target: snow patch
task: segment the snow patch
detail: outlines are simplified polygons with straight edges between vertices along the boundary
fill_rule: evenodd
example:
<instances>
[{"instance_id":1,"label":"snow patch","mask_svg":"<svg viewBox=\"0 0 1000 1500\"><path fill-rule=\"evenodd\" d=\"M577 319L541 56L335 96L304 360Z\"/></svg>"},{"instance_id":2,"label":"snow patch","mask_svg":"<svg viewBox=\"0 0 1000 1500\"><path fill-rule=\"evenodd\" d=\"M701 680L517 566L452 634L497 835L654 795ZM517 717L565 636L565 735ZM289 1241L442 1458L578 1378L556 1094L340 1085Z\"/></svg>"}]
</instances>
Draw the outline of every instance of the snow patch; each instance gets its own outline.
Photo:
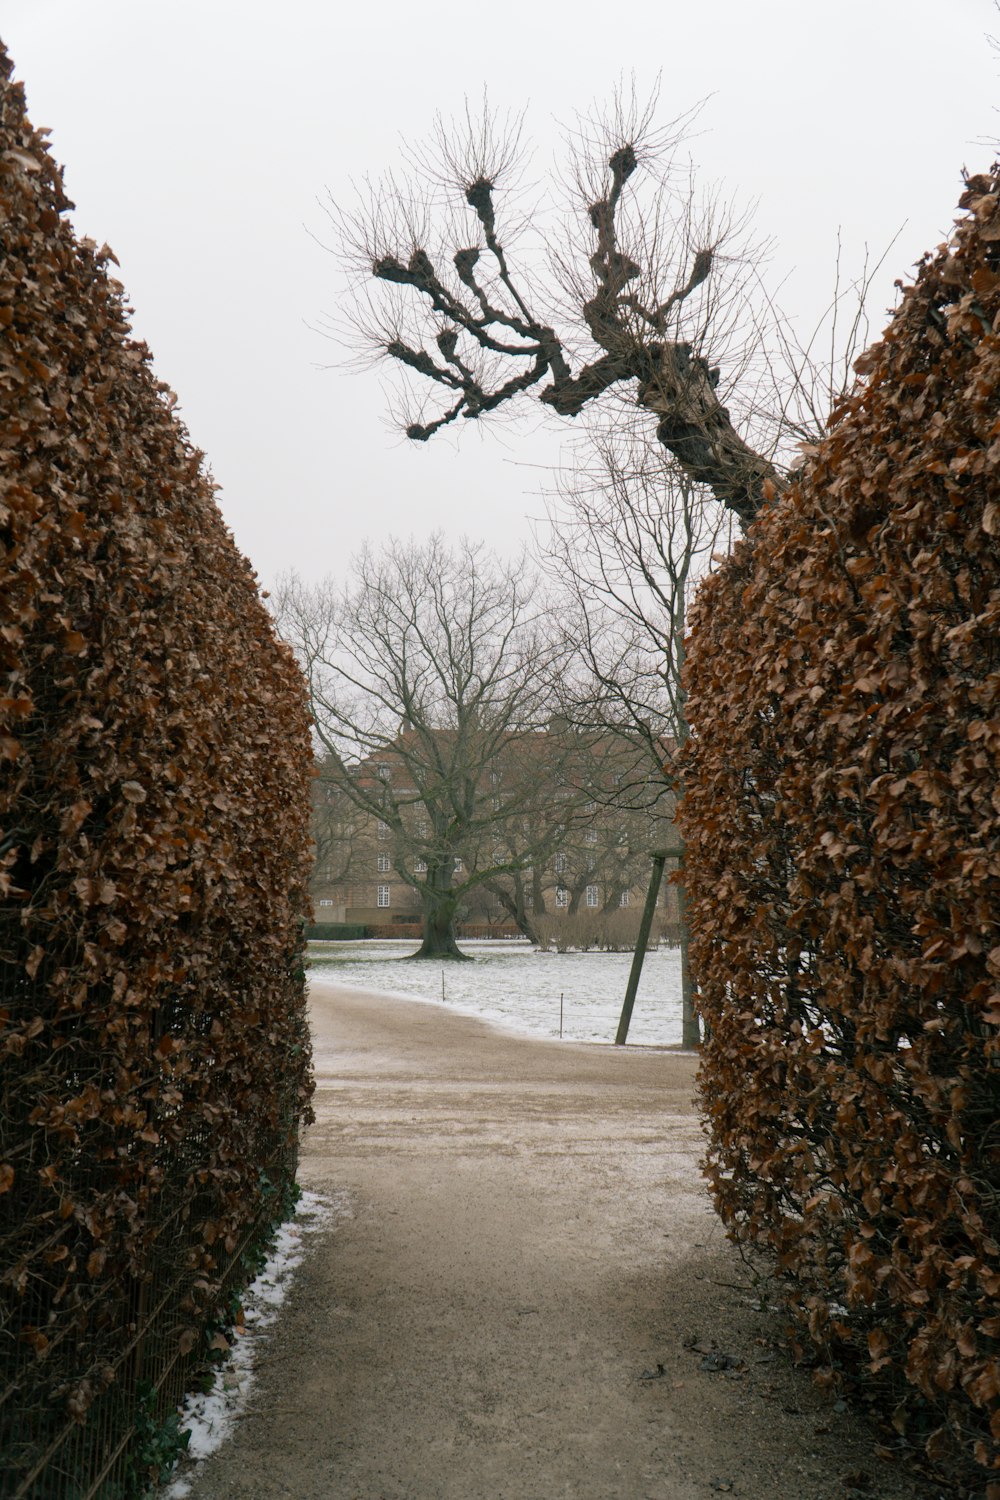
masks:
<instances>
[{"instance_id":1,"label":"snow patch","mask_svg":"<svg viewBox=\"0 0 1000 1500\"><path fill-rule=\"evenodd\" d=\"M261 1272L241 1295L245 1328L231 1331L229 1355L217 1370L211 1391L187 1396L181 1408L181 1428L190 1434L186 1455L179 1460L172 1479L156 1493L158 1500L181 1500L193 1490L198 1464L218 1449L231 1434L237 1418L245 1408L254 1383L254 1373L263 1344L285 1300L297 1267L304 1257L306 1237L329 1228L350 1215L346 1194L322 1195L303 1190L293 1217L277 1229L269 1256Z\"/></svg>"}]
</instances>

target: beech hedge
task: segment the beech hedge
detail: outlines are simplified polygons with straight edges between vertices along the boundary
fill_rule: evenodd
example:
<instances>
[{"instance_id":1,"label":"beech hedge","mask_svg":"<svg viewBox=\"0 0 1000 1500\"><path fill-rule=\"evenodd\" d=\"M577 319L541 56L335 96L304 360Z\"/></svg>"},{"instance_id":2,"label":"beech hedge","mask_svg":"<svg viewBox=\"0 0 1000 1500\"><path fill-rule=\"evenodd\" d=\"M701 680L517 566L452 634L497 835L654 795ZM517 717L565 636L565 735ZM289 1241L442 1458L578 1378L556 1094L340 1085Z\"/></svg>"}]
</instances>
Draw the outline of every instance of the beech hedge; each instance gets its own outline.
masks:
<instances>
[{"instance_id":1,"label":"beech hedge","mask_svg":"<svg viewBox=\"0 0 1000 1500\"><path fill-rule=\"evenodd\" d=\"M184 1292L166 1311L173 1353L190 1348L218 1302L222 1269L283 1183L260 1169L274 1159L286 1177L311 1090L302 954L307 901L310 732L304 689L290 652L277 641L253 575L219 516L213 485L141 343L134 342L112 252L73 235L60 172L26 117L23 92L0 48L0 1102L0 1395L23 1423L0 1444L16 1475L31 1468L25 1413L36 1410L35 1447L60 1413L81 1423L101 1392L136 1375L121 1355L137 1332L142 1282L169 1237ZM132 1311L121 1323L122 1289L131 1289Z\"/></svg>"},{"instance_id":2,"label":"beech hedge","mask_svg":"<svg viewBox=\"0 0 1000 1500\"><path fill-rule=\"evenodd\" d=\"M1000 1347L1000 487L1000 174L968 179L953 239L924 260L882 339L859 361L857 386L838 405L798 481L770 507L698 596L689 655L691 741L682 818L687 845L693 965L707 1031L700 1086L710 1132L708 1168L717 1204L733 1235L770 1252L785 1283L799 1341L827 1380L857 1380L886 1415L889 1447L921 1445L938 1471L999 1497Z\"/></svg>"}]
</instances>

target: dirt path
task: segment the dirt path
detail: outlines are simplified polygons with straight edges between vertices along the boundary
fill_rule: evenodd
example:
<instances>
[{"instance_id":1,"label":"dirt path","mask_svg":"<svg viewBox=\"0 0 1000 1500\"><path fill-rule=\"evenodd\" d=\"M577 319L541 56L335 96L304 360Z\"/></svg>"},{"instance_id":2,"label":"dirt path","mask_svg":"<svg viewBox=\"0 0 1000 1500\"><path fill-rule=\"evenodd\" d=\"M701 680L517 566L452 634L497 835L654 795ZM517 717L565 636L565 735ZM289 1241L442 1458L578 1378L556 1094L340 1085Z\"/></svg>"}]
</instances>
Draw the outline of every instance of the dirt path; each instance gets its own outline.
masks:
<instances>
[{"instance_id":1,"label":"dirt path","mask_svg":"<svg viewBox=\"0 0 1000 1500\"><path fill-rule=\"evenodd\" d=\"M314 985L311 992L319 1091L299 1177L310 1189L348 1191L353 1215L310 1252L260 1370L251 1406L233 1441L205 1466L192 1500L691 1500L726 1493L758 1500L842 1500L850 1494L912 1500L915 1482L874 1459L855 1418L831 1410L770 1346L766 1321L754 1311L698 1177L701 1136L692 1107L694 1060L666 1052L523 1040L443 1008Z\"/></svg>"}]
</instances>

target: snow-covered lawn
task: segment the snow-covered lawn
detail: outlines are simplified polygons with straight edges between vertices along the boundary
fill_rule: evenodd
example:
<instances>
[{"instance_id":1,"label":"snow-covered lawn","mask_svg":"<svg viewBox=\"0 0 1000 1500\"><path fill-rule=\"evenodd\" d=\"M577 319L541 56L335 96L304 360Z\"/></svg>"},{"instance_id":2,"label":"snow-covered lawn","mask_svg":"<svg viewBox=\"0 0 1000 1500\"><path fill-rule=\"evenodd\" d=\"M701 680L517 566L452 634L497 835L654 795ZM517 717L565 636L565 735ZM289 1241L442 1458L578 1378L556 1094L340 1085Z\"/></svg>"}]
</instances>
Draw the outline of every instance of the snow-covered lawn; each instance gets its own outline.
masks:
<instances>
[{"instance_id":1,"label":"snow-covered lawn","mask_svg":"<svg viewBox=\"0 0 1000 1500\"><path fill-rule=\"evenodd\" d=\"M409 940L309 944L310 973L323 981L446 1004L524 1034L559 1037L561 996L565 1039L605 1043L614 1041L633 955L629 953L541 953L522 940L460 942L460 947L474 958L473 963L406 962L418 944ZM650 1045L680 1044L681 1038L681 970L679 950L662 948L647 953L629 1032L629 1042Z\"/></svg>"}]
</instances>

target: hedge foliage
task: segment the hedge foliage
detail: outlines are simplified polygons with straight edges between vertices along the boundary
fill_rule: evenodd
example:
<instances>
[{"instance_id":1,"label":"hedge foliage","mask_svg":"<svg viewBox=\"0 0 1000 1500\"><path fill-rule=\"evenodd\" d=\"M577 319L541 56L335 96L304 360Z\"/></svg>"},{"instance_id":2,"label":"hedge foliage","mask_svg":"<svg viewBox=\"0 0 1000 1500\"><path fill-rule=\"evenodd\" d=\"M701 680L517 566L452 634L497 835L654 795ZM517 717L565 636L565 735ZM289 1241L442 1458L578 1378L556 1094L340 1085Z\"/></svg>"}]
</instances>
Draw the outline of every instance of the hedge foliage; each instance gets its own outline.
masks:
<instances>
[{"instance_id":1,"label":"hedge foliage","mask_svg":"<svg viewBox=\"0 0 1000 1500\"><path fill-rule=\"evenodd\" d=\"M1000 1496L989 1476L1000 1461L1000 668L1000 175L970 179L953 239L924 261L882 340L859 361L857 386L838 406L801 479L770 508L699 595L690 652L692 743L684 808L695 969L708 1036L700 1085L710 1126L709 1172L720 1211L736 1235L773 1251L800 1328L829 1371L850 1369L887 1408L902 1442L923 1444L933 1462Z\"/></svg>"},{"instance_id":2,"label":"hedge foliage","mask_svg":"<svg viewBox=\"0 0 1000 1500\"><path fill-rule=\"evenodd\" d=\"M46 1402L81 1419L108 1381L121 1378L106 1309L128 1282L141 1283L165 1218L191 1222L183 1255L193 1278L177 1320L177 1340L189 1340L213 1304L219 1266L261 1207L260 1155L296 1132L311 1092L300 931L305 918L311 749L303 686L290 653L276 640L252 572L221 521L212 484L173 409L176 399L152 374L148 349L132 340L122 288L109 274L110 251L73 236L59 170L25 116L23 92L0 49L0 1057L0 1393Z\"/></svg>"}]
</instances>

